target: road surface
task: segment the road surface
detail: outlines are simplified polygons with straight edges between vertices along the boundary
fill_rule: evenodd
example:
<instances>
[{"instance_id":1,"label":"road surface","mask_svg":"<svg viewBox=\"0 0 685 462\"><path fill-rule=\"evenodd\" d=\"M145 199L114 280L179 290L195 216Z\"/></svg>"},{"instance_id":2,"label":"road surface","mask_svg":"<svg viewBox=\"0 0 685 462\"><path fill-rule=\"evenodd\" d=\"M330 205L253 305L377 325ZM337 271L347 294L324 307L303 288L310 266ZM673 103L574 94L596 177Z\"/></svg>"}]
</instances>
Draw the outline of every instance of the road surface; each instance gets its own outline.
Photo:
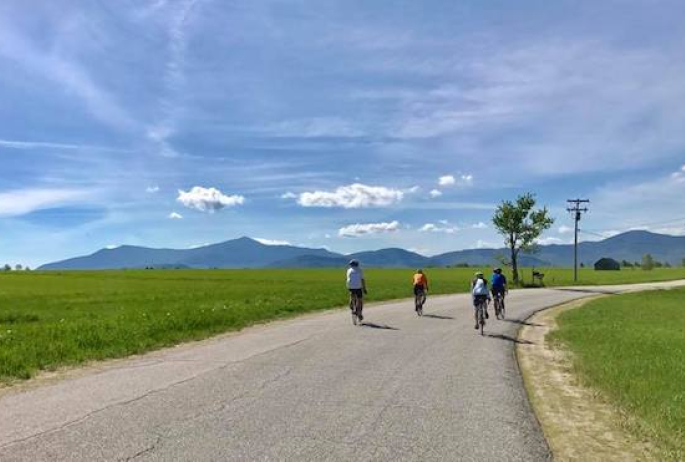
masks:
<instances>
[{"instance_id":1,"label":"road surface","mask_svg":"<svg viewBox=\"0 0 685 462\"><path fill-rule=\"evenodd\" d=\"M484 338L475 331L468 295L430 297L423 318L417 318L409 301L386 303L366 309L365 326L354 327L346 310L337 310L248 329L243 332L93 367L51 384L8 392L0 399L0 461L91 460L358 460L507 460L536 461L550 459L549 450L527 400L514 355L517 328L536 310L596 293L626 290L626 286L556 290L548 289L512 291L508 299L507 321L489 320ZM680 283L633 285L631 289L675 285Z\"/></svg>"}]
</instances>

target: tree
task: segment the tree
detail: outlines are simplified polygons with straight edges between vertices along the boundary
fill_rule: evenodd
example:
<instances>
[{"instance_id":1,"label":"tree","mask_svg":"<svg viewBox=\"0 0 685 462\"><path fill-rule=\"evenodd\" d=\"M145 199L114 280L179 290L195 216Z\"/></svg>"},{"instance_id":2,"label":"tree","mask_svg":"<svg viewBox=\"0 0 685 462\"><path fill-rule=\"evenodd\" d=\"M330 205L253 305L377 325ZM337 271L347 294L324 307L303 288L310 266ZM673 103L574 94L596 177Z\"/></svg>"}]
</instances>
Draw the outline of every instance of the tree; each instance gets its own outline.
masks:
<instances>
[{"instance_id":1,"label":"tree","mask_svg":"<svg viewBox=\"0 0 685 462\"><path fill-rule=\"evenodd\" d=\"M672 268L672 266L670 262L667 261L663 263L663 266L666 268Z\"/></svg>"},{"instance_id":2,"label":"tree","mask_svg":"<svg viewBox=\"0 0 685 462\"><path fill-rule=\"evenodd\" d=\"M18 265L15 265L15 270L17 271L21 271L23 268L24 267L20 264L16 264Z\"/></svg>"},{"instance_id":3,"label":"tree","mask_svg":"<svg viewBox=\"0 0 685 462\"><path fill-rule=\"evenodd\" d=\"M633 263L630 262L626 260L622 260L621 262L621 266L625 268L632 268L634 266Z\"/></svg>"},{"instance_id":4,"label":"tree","mask_svg":"<svg viewBox=\"0 0 685 462\"><path fill-rule=\"evenodd\" d=\"M643 270L651 270L654 268L655 264L653 257L649 254L645 254L642 258L642 261L641 266Z\"/></svg>"},{"instance_id":5,"label":"tree","mask_svg":"<svg viewBox=\"0 0 685 462\"><path fill-rule=\"evenodd\" d=\"M681 264L684 268L685 266L685 256L682 260Z\"/></svg>"},{"instance_id":6,"label":"tree","mask_svg":"<svg viewBox=\"0 0 685 462\"><path fill-rule=\"evenodd\" d=\"M9 264L5 264L3 268L4 271L11 271L11 266Z\"/></svg>"},{"instance_id":7,"label":"tree","mask_svg":"<svg viewBox=\"0 0 685 462\"><path fill-rule=\"evenodd\" d=\"M504 236L506 245L510 252L510 259L509 263L512 269L512 277L514 285L519 283L518 258L520 251L529 252L535 250L535 240L540 237L544 230L548 229L554 224L554 219L550 217L546 207L534 211L536 202L535 197L531 192L518 197L515 202L509 201L503 201L498 207L492 220L495 227L500 234Z\"/></svg>"}]
</instances>

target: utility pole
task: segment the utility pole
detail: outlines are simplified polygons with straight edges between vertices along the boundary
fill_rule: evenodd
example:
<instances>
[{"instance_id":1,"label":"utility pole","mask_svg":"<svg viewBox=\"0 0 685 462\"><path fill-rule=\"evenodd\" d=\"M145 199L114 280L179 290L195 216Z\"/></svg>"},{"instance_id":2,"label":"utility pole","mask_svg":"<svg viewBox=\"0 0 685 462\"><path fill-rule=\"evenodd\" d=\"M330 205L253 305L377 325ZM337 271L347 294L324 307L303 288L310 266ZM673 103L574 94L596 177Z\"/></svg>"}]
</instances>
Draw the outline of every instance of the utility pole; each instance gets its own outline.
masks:
<instances>
[{"instance_id":1,"label":"utility pole","mask_svg":"<svg viewBox=\"0 0 685 462\"><path fill-rule=\"evenodd\" d=\"M570 204L566 211L574 214L575 227L574 244L574 281L577 282L578 280L578 245L579 223L580 222L582 213L588 212L588 207L581 207L581 204L588 204L590 201L587 199L571 199L566 201Z\"/></svg>"}]
</instances>

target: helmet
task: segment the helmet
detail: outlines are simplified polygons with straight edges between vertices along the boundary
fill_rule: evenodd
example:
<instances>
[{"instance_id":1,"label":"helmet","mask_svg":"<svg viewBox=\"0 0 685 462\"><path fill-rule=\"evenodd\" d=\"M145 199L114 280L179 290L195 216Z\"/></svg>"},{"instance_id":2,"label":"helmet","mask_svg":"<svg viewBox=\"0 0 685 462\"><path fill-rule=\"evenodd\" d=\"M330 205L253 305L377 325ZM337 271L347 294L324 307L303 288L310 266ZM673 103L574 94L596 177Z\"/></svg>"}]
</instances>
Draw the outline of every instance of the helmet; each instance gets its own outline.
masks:
<instances>
[{"instance_id":1,"label":"helmet","mask_svg":"<svg viewBox=\"0 0 685 462\"><path fill-rule=\"evenodd\" d=\"M416 273L417 272L419 274L423 274L423 270L421 269L417 269Z\"/></svg>"},{"instance_id":2,"label":"helmet","mask_svg":"<svg viewBox=\"0 0 685 462\"><path fill-rule=\"evenodd\" d=\"M359 265L359 261L355 259L352 259L349 263L348 265L354 267L360 266Z\"/></svg>"},{"instance_id":3,"label":"helmet","mask_svg":"<svg viewBox=\"0 0 685 462\"><path fill-rule=\"evenodd\" d=\"M495 268L493 271L498 274L502 272L502 269L500 268Z\"/></svg>"},{"instance_id":4,"label":"helmet","mask_svg":"<svg viewBox=\"0 0 685 462\"><path fill-rule=\"evenodd\" d=\"M482 277L484 276L483 272L479 272L481 271L475 273L476 278L477 277Z\"/></svg>"}]
</instances>

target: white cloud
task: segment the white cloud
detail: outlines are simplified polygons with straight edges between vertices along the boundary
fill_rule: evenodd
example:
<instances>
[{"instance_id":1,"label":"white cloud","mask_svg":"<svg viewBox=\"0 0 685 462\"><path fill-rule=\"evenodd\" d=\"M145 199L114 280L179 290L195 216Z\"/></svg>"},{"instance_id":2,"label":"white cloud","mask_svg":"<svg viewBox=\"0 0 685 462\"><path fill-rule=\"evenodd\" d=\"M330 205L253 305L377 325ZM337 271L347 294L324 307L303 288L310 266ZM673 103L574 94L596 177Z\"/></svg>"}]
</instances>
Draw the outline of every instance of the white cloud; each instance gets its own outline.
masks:
<instances>
[{"instance_id":1,"label":"white cloud","mask_svg":"<svg viewBox=\"0 0 685 462\"><path fill-rule=\"evenodd\" d=\"M82 190L64 189L24 189L22 190L16 190L0 193L0 217L21 216L36 211L75 203L84 201L91 193Z\"/></svg>"},{"instance_id":2,"label":"white cloud","mask_svg":"<svg viewBox=\"0 0 685 462\"><path fill-rule=\"evenodd\" d=\"M446 176L441 176L438 180L438 184L441 186L450 186L455 184L456 180L454 176L452 175L444 175Z\"/></svg>"},{"instance_id":3,"label":"white cloud","mask_svg":"<svg viewBox=\"0 0 685 462\"><path fill-rule=\"evenodd\" d=\"M169 219L183 219L183 216L180 214L176 212L171 212L168 216Z\"/></svg>"},{"instance_id":4,"label":"white cloud","mask_svg":"<svg viewBox=\"0 0 685 462\"><path fill-rule=\"evenodd\" d=\"M289 246L293 245L288 241L284 240L273 239L259 238L252 238L256 241L262 244L270 246Z\"/></svg>"},{"instance_id":5,"label":"white cloud","mask_svg":"<svg viewBox=\"0 0 685 462\"><path fill-rule=\"evenodd\" d=\"M348 209L353 208L376 207L383 207L392 205L399 202L403 199L404 195L402 191L390 188L375 186L369 186L358 183L345 186L339 187L334 191L322 191L306 192L299 195L298 204L304 207L340 207Z\"/></svg>"},{"instance_id":6,"label":"white cloud","mask_svg":"<svg viewBox=\"0 0 685 462\"><path fill-rule=\"evenodd\" d=\"M115 244L109 244L105 246L105 249L110 250L116 249L120 247L121 247L121 245Z\"/></svg>"},{"instance_id":7,"label":"white cloud","mask_svg":"<svg viewBox=\"0 0 685 462\"><path fill-rule=\"evenodd\" d=\"M205 212L214 212L222 209L226 207L231 207L244 204L244 197L240 195L226 195L216 188L207 188L196 186L189 191L179 190L177 201L186 207Z\"/></svg>"},{"instance_id":8,"label":"white cloud","mask_svg":"<svg viewBox=\"0 0 685 462\"><path fill-rule=\"evenodd\" d=\"M282 199L296 199L298 196L292 192L289 191L284 193L279 197Z\"/></svg>"},{"instance_id":9,"label":"white cloud","mask_svg":"<svg viewBox=\"0 0 685 462\"><path fill-rule=\"evenodd\" d=\"M457 179L454 175L449 175L441 176L438 180L438 184L443 187L454 186L460 186L460 187L472 185L473 181L473 174L461 174Z\"/></svg>"},{"instance_id":10,"label":"white cloud","mask_svg":"<svg viewBox=\"0 0 685 462\"><path fill-rule=\"evenodd\" d=\"M429 193L432 198L436 198L442 196L443 193L440 190L434 189L429 192L431 193Z\"/></svg>"},{"instance_id":11,"label":"white cloud","mask_svg":"<svg viewBox=\"0 0 685 462\"><path fill-rule=\"evenodd\" d=\"M160 190L159 186L155 186L157 185L153 186L149 186L146 188L146 192L152 194L159 192Z\"/></svg>"},{"instance_id":12,"label":"white cloud","mask_svg":"<svg viewBox=\"0 0 685 462\"><path fill-rule=\"evenodd\" d=\"M367 235L385 233L396 232L399 228L400 225L398 221L393 221L391 222L372 223L360 224L354 224L346 226L340 229L338 233L340 237L357 237Z\"/></svg>"},{"instance_id":13,"label":"white cloud","mask_svg":"<svg viewBox=\"0 0 685 462\"><path fill-rule=\"evenodd\" d=\"M197 244L191 245L187 248L191 249L195 249L205 247L211 245L208 243L203 243L201 244Z\"/></svg>"},{"instance_id":14,"label":"white cloud","mask_svg":"<svg viewBox=\"0 0 685 462\"><path fill-rule=\"evenodd\" d=\"M473 175L471 174L462 174L460 177L460 185L465 186L471 185L473 182Z\"/></svg>"},{"instance_id":15,"label":"white cloud","mask_svg":"<svg viewBox=\"0 0 685 462\"><path fill-rule=\"evenodd\" d=\"M535 240L536 244L541 245L563 244L567 242L559 238L553 237L546 237L544 238L539 238Z\"/></svg>"},{"instance_id":16,"label":"white cloud","mask_svg":"<svg viewBox=\"0 0 685 462\"><path fill-rule=\"evenodd\" d=\"M671 178L680 183L681 183L685 182L685 165L683 165L680 170L676 171L671 174Z\"/></svg>"},{"instance_id":17,"label":"white cloud","mask_svg":"<svg viewBox=\"0 0 685 462\"><path fill-rule=\"evenodd\" d=\"M563 225L558 228L558 233L561 234L567 234L572 233L574 232L574 228L564 225Z\"/></svg>"},{"instance_id":18,"label":"white cloud","mask_svg":"<svg viewBox=\"0 0 685 462\"><path fill-rule=\"evenodd\" d=\"M420 191L422 189L418 186L414 186L406 190L407 193L416 193Z\"/></svg>"},{"instance_id":19,"label":"white cloud","mask_svg":"<svg viewBox=\"0 0 685 462\"><path fill-rule=\"evenodd\" d=\"M487 229L488 227L489 226L485 223L483 222L479 222L472 225L472 228L477 229Z\"/></svg>"},{"instance_id":20,"label":"white cloud","mask_svg":"<svg viewBox=\"0 0 685 462\"><path fill-rule=\"evenodd\" d=\"M419 230L421 232L431 232L438 233L453 234L460 230L460 228L456 226L452 226L446 225L443 220L443 225L437 225L433 223L427 223L422 226Z\"/></svg>"},{"instance_id":21,"label":"white cloud","mask_svg":"<svg viewBox=\"0 0 685 462\"><path fill-rule=\"evenodd\" d=\"M477 249L481 249L488 248L490 249L502 247L500 245L490 242L482 240L479 239L476 243L475 246Z\"/></svg>"}]
</instances>

